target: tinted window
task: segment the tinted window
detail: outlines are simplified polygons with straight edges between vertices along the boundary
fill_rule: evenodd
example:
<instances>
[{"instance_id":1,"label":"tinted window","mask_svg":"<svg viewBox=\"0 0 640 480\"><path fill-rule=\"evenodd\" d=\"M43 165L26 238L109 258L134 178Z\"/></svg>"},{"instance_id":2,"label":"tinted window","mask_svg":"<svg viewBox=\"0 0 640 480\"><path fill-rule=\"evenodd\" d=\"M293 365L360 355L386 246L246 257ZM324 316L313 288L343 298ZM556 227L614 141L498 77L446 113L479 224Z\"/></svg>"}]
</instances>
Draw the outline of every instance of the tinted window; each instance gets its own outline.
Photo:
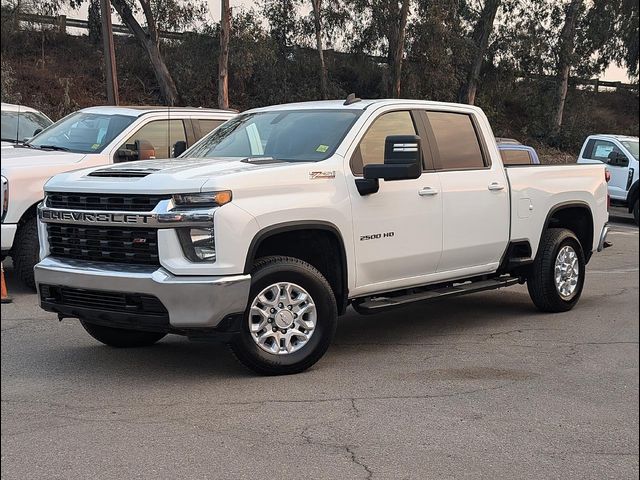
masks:
<instances>
[{"instance_id":1,"label":"tinted window","mask_svg":"<svg viewBox=\"0 0 640 480\"><path fill-rule=\"evenodd\" d=\"M145 125L128 139L123 147L134 150L134 145L136 140L145 140L149 142L153 145L155 152L155 157L159 159L172 157L173 147L177 141L186 141L184 125L183 120L160 120L153 121Z\"/></svg>"},{"instance_id":2,"label":"tinted window","mask_svg":"<svg viewBox=\"0 0 640 480\"><path fill-rule=\"evenodd\" d=\"M352 172L357 175L363 174L363 166L370 164L380 164L384 163L384 150L386 137L390 135L416 135L416 130L410 112L406 111L385 113L375 120L365 134L352 158L351 163Z\"/></svg>"},{"instance_id":3,"label":"tinted window","mask_svg":"<svg viewBox=\"0 0 640 480\"><path fill-rule=\"evenodd\" d=\"M504 165L525 165L532 164L531 158L529 152L522 150L500 150L501 155Z\"/></svg>"},{"instance_id":4,"label":"tinted window","mask_svg":"<svg viewBox=\"0 0 640 480\"><path fill-rule=\"evenodd\" d=\"M76 112L53 124L27 143L36 147L42 147L51 146L70 151L84 153L99 153L117 136L134 121L135 117L119 115L112 115Z\"/></svg>"},{"instance_id":5,"label":"tinted window","mask_svg":"<svg viewBox=\"0 0 640 480\"><path fill-rule=\"evenodd\" d=\"M606 162L610 153L614 151L621 152L619 148L615 146L615 144L611 142L603 140L599 140L595 139L593 143L591 151L585 151L585 158Z\"/></svg>"},{"instance_id":6,"label":"tinted window","mask_svg":"<svg viewBox=\"0 0 640 480\"><path fill-rule=\"evenodd\" d=\"M211 133L201 142L188 151L184 156L195 157L239 157L244 158L269 157L282 161L299 162L320 161L330 157L348 132L360 113L355 111L321 110L296 110L292 111L270 111L244 114L228 121Z\"/></svg>"},{"instance_id":7,"label":"tinted window","mask_svg":"<svg viewBox=\"0 0 640 480\"><path fill-rule=\"evenodd\" d=\"M439 165L435 165L437 169L476 169L485 167L481 147L470 115L445 112L426 112L429 122L434 134L439 154Z\"/></svg>"},{"instance_id":8,"label":"tinted window","mask_svg":"<svg viewBox=\"0 0 640 480\"><path fill-rule=\"evenodd\" d=\"M38 113L34 112L23 112L3 111L1 115L1 136L3 141L20 142L33 136L36 130L41 130L52 124L49 119Z\"/></svg>"},{"instance_id":9,"label":"tinted window","mask_svg":"<svg viewBox=\"0 0 640 480\"><path fill-rule=\"evenodd\" d=\"M193 120L198 123L199 129L199 135L196 131L197 138L195 139L198 140L206 135L225 122L223 120L203 119Z\"/></svg>"}]
</instances>

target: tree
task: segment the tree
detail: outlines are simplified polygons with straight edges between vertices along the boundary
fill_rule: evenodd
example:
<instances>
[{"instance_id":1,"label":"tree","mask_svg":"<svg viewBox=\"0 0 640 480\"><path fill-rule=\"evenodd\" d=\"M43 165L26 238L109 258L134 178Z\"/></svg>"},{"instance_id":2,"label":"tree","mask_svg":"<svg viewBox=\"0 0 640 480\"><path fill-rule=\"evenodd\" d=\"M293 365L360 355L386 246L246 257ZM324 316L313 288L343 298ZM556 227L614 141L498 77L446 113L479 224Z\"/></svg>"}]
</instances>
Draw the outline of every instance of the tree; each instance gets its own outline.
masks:
<instances>
[{"instance_id":1,"label":"tree","mask_svg":"<svg viewBox=\"0 0 640 480\"><path fill-rule=\"evenodd\" d=\"M320 90L322 99L328 99L328 79L327 70L324 57L322 37L322 19L321 15L322 9L322 0L311 0L313 16L315 37L320 66L319 74L320 80Z\"/></svg>"},{"instance_id":2,"label":"tree","mask_svg":"<svg viewBox=\"0 0 640 480\"><path fill-rule=\"evenodd\" d=\"M229 109L228 78L228 68L229 48L230 34L231 12L229 5L229 0L221 0L221 13L220 36L220 47L218 73L218 107L224 109Z\"/></svg>"},{"instance_id":3,"label":"tree","mask_svg":"<svg viewBox=\"0 0 640 480\"><path fill-rule=\"evenodd\" d=\"M571 68L574 62L573 56L574 56L576 32L576 25L579 13L584 0L571 0L566 9L564 22L560 36L558 45L555 108L552 121L551 132L552 137L556 137L559 133L562 125L564 109L567 94L569 77Z\"/></svg>"},{"instance_id":4,"label":"tree","mask_svg":"<svg viewBox=\"0 0 640 480\"><path fill-rule=\"evenodd\" d=\"M353 49L375 54L386 48L386 60L388 71L387 94L392 97L399 97L401 89L402 64L405 52L406 30L410 10L411 0L352 0L352 8L354 12L353 29L357 39L353 45Z\"/></svg>"},{"instance_id":5,"label":"tree","mask_svg":"<svg viewBox=\"0 0 640 480\"><path fill-rule=\"evenodd\" d=\"M485 0L483 7L475 24L472 36L472 57L466 82L461 87L459 94L459 102L474 105L480 72L487 49L494 22L501 0Z\"/></svg>"}]
</instances>

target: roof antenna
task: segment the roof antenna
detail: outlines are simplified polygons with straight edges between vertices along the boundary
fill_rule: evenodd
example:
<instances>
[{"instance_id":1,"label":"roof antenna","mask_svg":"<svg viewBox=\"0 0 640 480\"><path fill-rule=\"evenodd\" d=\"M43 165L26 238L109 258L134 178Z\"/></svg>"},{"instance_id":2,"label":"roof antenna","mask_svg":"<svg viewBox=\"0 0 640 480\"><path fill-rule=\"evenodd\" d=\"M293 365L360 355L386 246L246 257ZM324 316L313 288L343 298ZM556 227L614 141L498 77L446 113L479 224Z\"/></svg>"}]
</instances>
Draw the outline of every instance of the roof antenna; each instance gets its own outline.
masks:
<instances>
[{"instance_id":1,"label":"roof antenna","mask_svg":"<svg viewBox=\"0 0 640 480\"><path fill-rule=\"evenodd\" d=\"M343 105L346 106L356 103L361 101L361 99L357 97L356 97L355 93L352 93L348 95Z\"/></svg>"}]
</instances>

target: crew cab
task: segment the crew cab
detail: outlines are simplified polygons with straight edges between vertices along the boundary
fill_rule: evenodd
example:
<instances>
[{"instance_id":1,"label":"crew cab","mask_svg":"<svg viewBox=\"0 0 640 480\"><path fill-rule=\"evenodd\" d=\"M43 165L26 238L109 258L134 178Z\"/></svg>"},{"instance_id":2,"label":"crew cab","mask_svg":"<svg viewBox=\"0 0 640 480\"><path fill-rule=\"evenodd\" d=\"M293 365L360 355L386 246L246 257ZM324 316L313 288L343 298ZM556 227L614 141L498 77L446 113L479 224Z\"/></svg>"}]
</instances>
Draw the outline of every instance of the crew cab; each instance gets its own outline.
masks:
<instances>
[{"instance_id":1,"label":"crew cab","mask_svg":"<svg viewBox=\"0 0 640 480\"><path fill-rule=\"evenodd\" d=\"M633 214L636 224L640 224L639 197L639 137L616 135L590 135L585 141L581 149L577 162L581 164L603 163L607 165L611 178L608 185L608 190L611 200L611 204L623 207Z\"/></svg>"},{"instance_id":2,"label":"crew cab","mask_svg":"<svg viewBox=\"0 0 640 480\"><path fill-rule=\"evenodd\" d=\"M230 111L195 108L141 107L123 107L102 106L82 109L60 120L21 145L14 148L2 150L2 188L0 205L2 205L2 256L11 255L19 280L35 289L33 269L38 260L38 245L36 221L36 206L43 200L43 185L52 176L58 173L86 167L154 158L167 158L178 155L206 134L236 114Z\"/></svg>"},{"instance_id":3,"label":"crew cab","mask_svg":"<svg viewBox=\"0 0 640 480\"><path fill-rule=\"evenodd\" d=\"M240 361L260 374L287 374L303 371L321 358L332 340L339 316L351 305L358 313L367 314L452 296L527 283L532 302L543 312L563 312L575 306L583 290L587 264L593 253L607 246L607 190L604 165L528 166L504 167L490 126L482 110L474 106L411 100L361 100L351 97L344 101L324 101L265 107L243 113L212 132L174 161L152 161L93 168L58 175L45 184L46 196L38 211L42 261L35 268L41 307L62 317L78 318L89 334L106 345L124 347L151 345L170 333L201 340L216 339L227 341Z\"/></svg>"}]
</instances>

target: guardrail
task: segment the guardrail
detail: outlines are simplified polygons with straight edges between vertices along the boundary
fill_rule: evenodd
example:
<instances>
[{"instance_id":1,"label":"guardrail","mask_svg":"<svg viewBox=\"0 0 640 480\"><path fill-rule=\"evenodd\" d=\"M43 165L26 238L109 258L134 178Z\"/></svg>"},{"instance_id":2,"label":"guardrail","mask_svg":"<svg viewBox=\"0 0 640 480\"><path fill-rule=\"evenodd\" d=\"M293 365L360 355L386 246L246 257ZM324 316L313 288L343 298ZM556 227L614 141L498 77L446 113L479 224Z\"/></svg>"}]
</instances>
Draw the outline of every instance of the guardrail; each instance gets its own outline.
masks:
<instances>
[{"instance_id":1,"label":"guardrail","mask_svg":"<svg viewBox=\"0 0 640 480\"><path fill-rule=\"evenodd\" d=\"M54 26L62 33L66 33L67 28L76 28L88 30L89 26L88 21L74 18L69 18L65 15L54 16L25 13L18 14L18 20L23 22ZM184 33L180 32L162 31L158 32L161 38L174 39L181 39ZM112 24L114 34L115 33L130 35L130 31L125 25L119 24Z\"/></svg>"}]
</instances>

